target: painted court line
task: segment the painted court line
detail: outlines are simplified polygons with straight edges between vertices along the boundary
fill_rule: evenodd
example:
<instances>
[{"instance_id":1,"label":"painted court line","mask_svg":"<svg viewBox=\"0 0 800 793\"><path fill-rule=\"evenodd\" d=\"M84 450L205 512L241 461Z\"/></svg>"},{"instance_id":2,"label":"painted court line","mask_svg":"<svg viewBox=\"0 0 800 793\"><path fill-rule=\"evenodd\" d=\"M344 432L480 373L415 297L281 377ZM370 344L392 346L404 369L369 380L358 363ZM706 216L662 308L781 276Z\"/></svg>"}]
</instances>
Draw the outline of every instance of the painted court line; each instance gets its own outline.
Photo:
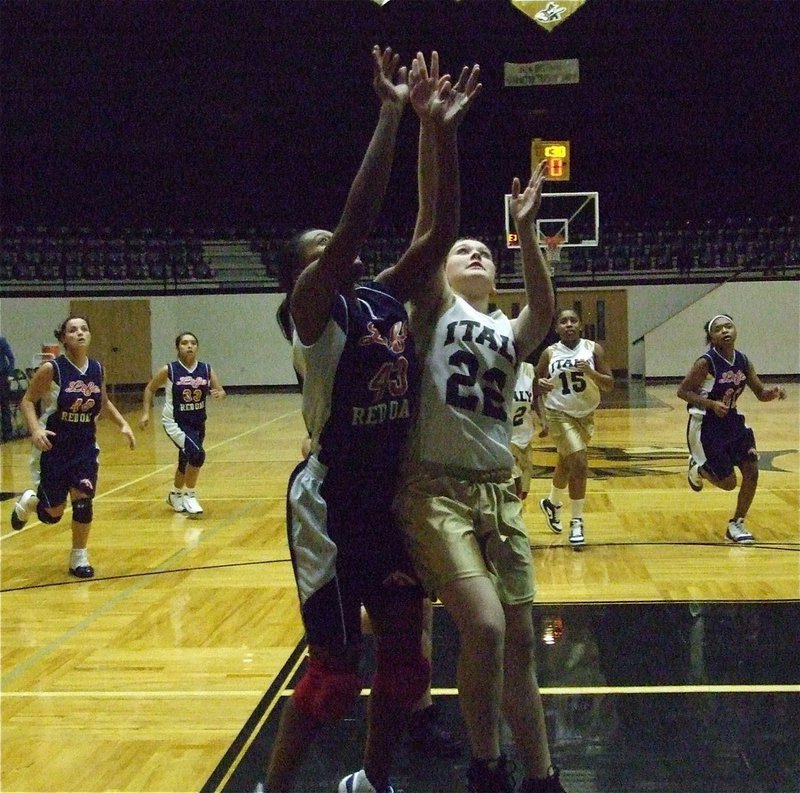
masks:
<instances>
[{"instance_id":1,"label":"painted court line","mask_svg":"<svg viewBox=\"0 0 800 793\"><path fill-rule=\"evenodd\" d=\"M173 462L159 467L139 477L112 488L97 495L93 500L97 501L156 475L175 467ZM250 429L212 445L208 449L213 450L263 429L274 423L281 421L298 413L300 410L293 410ZM0 535L0 542L19 535L37 525L41 525L40 521L36 520L31 522L19 531L13 531ZM71 505L65 509L64 515L71 514Z\"/></svg>"}]
</instances>

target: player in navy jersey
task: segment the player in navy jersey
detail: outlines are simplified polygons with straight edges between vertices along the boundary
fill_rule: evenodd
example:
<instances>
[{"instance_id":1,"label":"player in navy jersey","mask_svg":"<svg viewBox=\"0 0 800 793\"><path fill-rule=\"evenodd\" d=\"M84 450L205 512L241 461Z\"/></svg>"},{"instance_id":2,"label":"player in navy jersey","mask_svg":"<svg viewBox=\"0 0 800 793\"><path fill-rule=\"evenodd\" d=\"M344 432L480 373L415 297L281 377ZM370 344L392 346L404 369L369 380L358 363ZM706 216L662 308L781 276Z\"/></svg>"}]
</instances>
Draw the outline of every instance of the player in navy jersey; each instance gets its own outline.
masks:
<instances>
[{"instance_id":1,"label":"player in navy jersey","mask_svg":"<svg viewBox=\"0 0 800 793\"><path fill-rule=\"evenodd\" d=\"M347 198L341 219L333 232L314 228L296 238L296 259L284 258L293 287L288 303L303 380L303 414L311 441L310 455L290 477L287 511L289 542L309 649L308 665L290 700L284 706L268 769L267 791L277 793L290 790L295 772L322 725L347 714L360 690L361 605L367 609L375 641L377 665L371 688L363 768L340 781L339 793L392 793L389 776L394 750L413 707L428 686L430 667L421 650L423 595L391 511L403 446L417 408L419 367L404 305L437 269L458 227L458 177L456 129L478 88L477 67L456 84L428 75L421 54L414 60L409 81L391 50L374 47L373 85L381 101L378 124ZM442 180L433 200L434 220L427 234L415 236L401 260L369 282L359 283L363 267L358 255L379 210L390 175L399 120L409 97L422 123L431 125Z\"/></svg>"},{"instance_id":2,"label":"player in navy jersey","mask_svg":"<svg viewBox=\"0 0 800 793\"><path fill-rule=\"evenodd\" d=\"M87 546L93 517L93 500L96 495L99 451L96 441L96 421L104 409L126 437L131 450L135 447L135 438L128 424L107 396L102 364L88 357L91 334L88 322L83 317L69 317L54 334L65 350L54 360L43 363L35 372L20 405L30 433L33 447L32 464L36 488L25 491L11 513L11 525L16 530L22 529L33 510L43 524L59 523L65 509L68 494L72 505L72 547L69 564L69 573L79 578L92 578L95 570L89 562ZM36 405L41 402L41 416L37 416Z\"/></svg>"},{"instance_id":3,"label":"player in navy jersey","mask_svg":"<svg viewBox=\"0 0 800 793\"><path fill-rule=\"evenodd\" d=\"M429 678L429 683L425 691L413 708L409 721L408 728L411 745L415 751L441 757L455 757L461 752L462 744L447 727L441 723L439 711L433 702ZM295 263L302 255L303 232L294 235L281 250L279 256L279 272L281 283L287 294L276 312L276 318L284 336L289 342L293 341L294 327L289 310L289 298L297 275ZM429 663L432 656L432 636L433 608L430 598L424 598L423 606L422 652ZM293 365L298 384L302 388L304 380L305 365L299 346L293 345ZM372 635L372 628L368 615L362 605L361 614L362 634ZM307 459L311 451L311 438L307 435L301 443L301 457Z\"/></svg>"},{"instance_id":4,"label":"player in navy jersey","mask_svg":"<svg viewBox=\"0 0 800 793\"><path fill-rule=\"evenodd\" d=\"M209 395L215 399L223 399L226 393L210 364L197 360L199 343L194 333L186 332L178 335L175 341L178 359L162 367L145 387L139 427L143 429L148 426L153 396L160 388L165 387L165 402L162 414L162 424L167 434L179 450L177 468L174 476L173 487L167 497L167 502L175 512L186 512L189 517L196 518L203 514L203 510L196 496L196 485L206 454L203 446L206 420L206 401Z\"/></svg>"},{"instance_id":5,"label":"player in navy jersey","mask_svg":"<svg viewBox=\"0 0 800 793\"><path fill-rule=\"evenodd\" d=\"M729 520L725 537L736 544L752 544L755 538L743 525L756 492L758 479L758 456L754 434L737 408L737 401L747 385L759 400L764 402L786 398L785 390L779 386L765 387L748 356L735 349L737 333L732 318L726 314L718 314L704 325L709 349L694 364L678 388L677 395L688 403L687 440L690 454L689 459L688 482L693 491L701 491L704 480L724 490L731 491L738 485L734 467L739 467L742 477L734 516Z\"/></svg>"}]
</instances>

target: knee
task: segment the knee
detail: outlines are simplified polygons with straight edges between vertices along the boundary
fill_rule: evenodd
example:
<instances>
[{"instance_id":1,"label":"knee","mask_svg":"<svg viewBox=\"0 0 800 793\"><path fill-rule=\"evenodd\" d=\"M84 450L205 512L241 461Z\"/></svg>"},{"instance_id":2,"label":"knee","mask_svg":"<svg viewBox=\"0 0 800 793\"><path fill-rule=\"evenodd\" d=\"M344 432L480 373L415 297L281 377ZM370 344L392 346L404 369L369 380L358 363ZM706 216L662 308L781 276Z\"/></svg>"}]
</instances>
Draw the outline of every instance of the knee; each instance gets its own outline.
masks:
<instances>
[{"instance_id":1,"label":"knee","mask_svg":"<svg viewBox=\"0 0 800 793\"><path fill-rule=\"evenodd\" d=\"M296 687L293 695L295 705L300 712L321 723L335 721L344 717L351 709L361 690L361 679L354 670L337 670L325 662L311 657L308 662L308 668Z\"/></svg>"},{"instance_id":2,"label":"knee","mask_svg":"<svg viewBox=\"0 0 800 793\"><path fill-rule=\"evenodd\" d=\"M93 499L88 497L75 500L72 504L72 515L75 522L82 524L91 524L93 519Z\"/></svg>"},{"instance_id":3,"label":"knee","mask_svg":"<svg viewBox=\"0 0 800 793\"><path fill-rule=\"evenodd\" d=\"M727 491L733 491L737 486L737 479L735 473L731 473L729 476L721 480L718 480L717 485L720 489Z\"/></svg>"},{"instance_id":4,"label":"knee","mask_svg":"<svg viewBox=\"0 0 800 793\"><path fill-rule=\"evenodd\" d=\"M378 652L377 661L377 669L372 682L373 691L401 708L410 709L426 691L430 682L431 668L430 661L422 655L418 644L414 647L409 647L406 653L393 651Z\"/></svg>"},{"instance_id":5,"label":"knee","mask_svg":"<svg viewBox=\"0 0 800 793\"><path fill-rule=\"evenodd\" d=\"M504 622L490 619L479 619L466 626L462 632L461 648L470 647L480 654L489 657L501 654L506 639Z\"/></svg>"},{"instance_id":6,"label":"knee","mask_svg":"<svg viewBox=\"0 0 800 793\"><path fill-rule=\"evenodd\" d=\"M569 456L569 467L571 475L576 476L585 475L588 467L588 457L585 449Z\"/></svg>"},{"instance_id":7,"label":"knee","mask_svg":"<svg viewBox=\"0 0 800 793\"><path fill-rule=\"evenodd\" d=\"M205 460L206 454L204 449L196 447L187 447L185 451L185 455L189 465L198 469L202 467Z\"/></svg>"},{"instance_id":8,"label":"knee","mask_svg":"<svg viewBox=\"0 0 800 793\"><path fill-rule=\"evenodd\" d=\"M36 508L37 516L42 523L47 524L55 524L59 522L63 514L63 507L58 513L54 515L47 511L43 504L44 503L40 500Z\"/></svg>"},{"instance_id":9,"label":"knee","mask_svg":"<svg viewBox=\"0 0 800 793\"><path fill-rule=\"evenodd\" d=\"M758 482L759 472L758 463L749 460L741 466L742 479L752 485L754 485Z\"/></svg>"},{"instance_id":10,"label":"knee","mask_svg":"<svg viewBox=\"0 0 800 793\"><path fill-rule=\"evenodd\" d=\"M535 652L536 642L532 624L529 626L522 625L511 627L507 630L506 649L506 657L516 659L516 663L521 664L525 664L534 658Z\"/></svg>"}]
</instances>

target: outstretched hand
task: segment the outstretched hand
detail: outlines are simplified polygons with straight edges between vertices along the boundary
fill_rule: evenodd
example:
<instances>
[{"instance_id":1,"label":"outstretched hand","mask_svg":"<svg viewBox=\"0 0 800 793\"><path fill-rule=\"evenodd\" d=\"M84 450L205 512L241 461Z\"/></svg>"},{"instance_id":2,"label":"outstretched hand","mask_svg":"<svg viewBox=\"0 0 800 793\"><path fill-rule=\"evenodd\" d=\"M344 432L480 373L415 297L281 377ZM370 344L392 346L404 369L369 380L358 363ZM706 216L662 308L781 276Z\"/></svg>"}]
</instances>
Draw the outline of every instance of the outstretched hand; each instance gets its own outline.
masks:
<instances>
[{"instance_id":1,"label":"outstretched hand","mask_svg":"<svg viewBox=\"0 0 800 793\"><path fill-rule=\"evenodd\" d=\"M461 122L466 112L473 101L479 94L483 85L479 82L480 70L479 64L475 64L471 70L465 66L461 70L458 81L448 90L444 102L442 121L444 128L456 128Z\"/></svg>"},{"instance_id":2,"label":"outstretched hand","mask_svg":"<svg viewBox=\"0 0 800 793\"><path fill-rule=\"evenodd\" d=\"M423 53L419 52L413 61L409 82L411 89L411 102L421 121L431 120L442 128L456 130L471 103L483 87L478 81L480 68L477 64L470 71L466 66L462 70L457 83L453 85L449 74L440 75L438 51L431 54L431 63L429 72Z\"/></svg>"},{"instance_id":3,"label":"outstretched hand","mask_svg":"<svg viewBox=\"0 0 800 793\"><path fill-rule=\"evenodd\" d=\"M373 86L382 103L388 103L396 106L401 109L409 98L408 71L406 66L398 68L399 56L388 47L382 51L379 46L375 45L372 50L374 64L373 73Z\"/></svg>"},{"instance_id":4,"label":"outstretched hand","mask_svg":"<svg viewBox=\"0 0 800 793\"><path fill-rule=\"evenodd\" d=\"M431 63L429 71L423 52L418 52L412 63L411 70L409 75L410 99L413 108L423 122L430 119L432 100L439 87L439 83L449 80L449 74L440 79L438 54L435 50L431 56Z\"/></svg>"},{"instance_id":5,"label":"outstretched hand","mask_svg":"<svg viewBox=\"0 0 800 793\"><path fill-rule=\"evenodd\" d=\"M510 213L518 229L532 223L535 219L541 204L543 183L547 165L544 159L537 166L524 190L522 190L520 180L515 177L512 184L512 189L509 207Z\"/></svg>"}]
</instances>

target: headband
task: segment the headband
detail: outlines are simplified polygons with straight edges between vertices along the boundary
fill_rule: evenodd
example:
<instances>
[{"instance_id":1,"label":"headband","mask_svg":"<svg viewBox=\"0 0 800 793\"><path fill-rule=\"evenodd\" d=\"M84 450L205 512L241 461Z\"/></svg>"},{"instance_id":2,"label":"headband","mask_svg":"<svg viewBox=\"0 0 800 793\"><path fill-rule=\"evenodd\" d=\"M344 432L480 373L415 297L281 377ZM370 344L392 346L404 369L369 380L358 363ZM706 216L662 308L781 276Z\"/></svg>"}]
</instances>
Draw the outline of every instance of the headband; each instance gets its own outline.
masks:
<instances>
[{"instance_id":1,"label":"headband","mask_svg":"<svg viewBox=\"0 0 800 793\"><path fill-rule=\"evenodd\" d=\"M708 322L707 327L708 331L710 332L714 322L720 318L724 318L732 322L733 322L732 317L726 314L717 314Z\"/></svg>"}]
</instances>

